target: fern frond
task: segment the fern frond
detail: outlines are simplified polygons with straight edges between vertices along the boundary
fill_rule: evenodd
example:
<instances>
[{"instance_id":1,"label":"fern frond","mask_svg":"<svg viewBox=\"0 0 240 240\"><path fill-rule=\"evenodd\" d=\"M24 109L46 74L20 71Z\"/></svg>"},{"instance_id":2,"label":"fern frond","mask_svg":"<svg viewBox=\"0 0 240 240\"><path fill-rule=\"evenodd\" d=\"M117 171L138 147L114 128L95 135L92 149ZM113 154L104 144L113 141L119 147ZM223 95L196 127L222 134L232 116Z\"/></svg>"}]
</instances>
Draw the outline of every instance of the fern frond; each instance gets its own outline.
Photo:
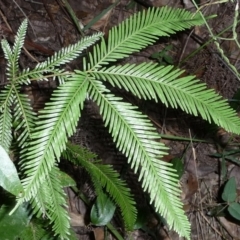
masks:
<instances>
[{"instance_id":1,"label":"fern frond","mask_svg":"<svg viewBox=\"0 0 240 240\"><path fill-rule=\"evenodd\" d=\"M70 233L69 234L70 222L70 218L66 209L67 208L66 199L66 195L63 190L61 184L61 182L58 176L59 176L59 170L57 167L53 167L48 176L46 179L49 191L48 192L48 200L45 204L45 205L47 209L47 214L50 221L53 225L53 229L54 233L58 235L61 239L67 239L67 237Z\"/></svg>"},{"instance_id":2,"label":"fern frond","mask_svg":"<svg viewBox=\"0 0 240 240\"><path fill-rule=\"evenodd\" d=\"M20 233L19 240L28 240L26 239L36 240L45 239L50 240L54 240L54 238L55 237L51 236L51 231L48 230L50 229L44 229L44 221L40 221L37 219L31 219L31 220L26 228Z\"/></svg>"},{"instance_id":3,"label":"fern frond","mask_svg":"<svg viewBox=\"0 0 240 240\"><path fill-rule=\"evenodd\" d=\"M8 59L7 70L7 75L9 75L9 62L11 62L13 53L11 48L9 44L6 39L2 39L1 42L2 49L4 54L4 57L7 61Z\"/></svg>"},{"instance_id":4,"label":"fern frond","mask_svg":"<svg viewBox=\"0 0 240 240\"><path fill-rule=\"evenodd\" d=\"M190 12L183 9L177 9L166 7L162 7L160 8L150 8L146 11L140 12L133 15L118 26L113 28L109 31L108 42L106 43L104 39L97 45L93 49L93 54L89 54L90 63L86 66L86 58L85 60L84 69L98 68L103 65L105 65L128 56L134 52L138 52L139 50L144 48L148 45L153 43L161 36L167 36L190 27L202 24L203 20L199 14L193 14Z\"/></svg>"},{"instance_id":5,"label":"fern frond","mask_svg":"<svg viewBox=\"0 0 240 240\"><path fill-rule=\"evenodd\" d=\"M40 111L39 120L31 136L31 140L23 152L22 167L26 177L23 182L25 193L24 199L19 199L19 203L24 200L29 200L36 195L38 189L54 165L55 159L59 160L61 154L65 147L67 141L67 137L71 136L75 130L80 116L80 111L83 107L83 103L86 96L86 90L88 83L84 74L76 76L54 91L51 98L52 102L47 103L44 110Z\"/></svg>"},{"instance_id":6,"label":"fern frond","mask_svg":"<svg viewBox=\"0 0 240 240\"><path fill-rule=\"evenodd\" d=\"M34 68L37 70L44 70L53 68L58 67L61 65L69 62L80 56L83 50L92 45L102 37L103 35L102 33L98 33L91 36L88 36L83 38L78 42L67 47L63 48L52 56L48 58L43 62L39 64Z\"/></svg>"},{"instance_id":7,"label":"fern frond","mask_svg":"<svg viewBox=\"0 0 240 240\"><path fill-rule=\"evenodd\" d=\"M89 93L91 97L98 105L105 124L108 128L118 149L125 154L128 160L135 172L140 171L139 180L142 180L142 188L149 193L151 201L157 210L163 217L167 219L169 226L184 236L189 236L190 230L190 226L182 208L182 204L179 198L180 191L177 183L178 181L176 175L171 167L171 164L159 160L161 156L166 154L167 149L162 143L158 142L159 136L148 118L140 113L136 108L128 103L122 102L122 99L107 93L108 91L101 82L91 79L89 87Z\"/></svg>"},{"instance_id":8,"label":"fern frond","mask_svg":"<svg viewBox=\"0 0 240 240\"><path fill-rule=\"evenodd\" d=\"M47 80L43 73L52 72L54 76L58 76L59 72L55 73L53 72L58 70L54 69L58 67L61 65L69 62L80 56L83 50L92 45L102 37L103 35L102 33L98 33L91 36L88 36L83 38L78 42L67 47L62 49L54 54L54 55L48 58L44 62L37 64L35 68L32 70L28 69L23 71L18 77L22 82L24 78L24 81L32 79L43 80Z\"/></svg>"},{"instance_id":9,"label":"fern frond","mask_svg":"<svg viewBox=\"0 0 240 240\"><path fill-rule=\"evenodd\" d=\"M202 83L193 76L180 77L183 72L179 69L173 70L173 66L163 67L153 63L143 63L138 65L132 64L127 64L123 66L115 66L108 69L104 68L97 71L92 71L91 74L98 78L102 79L109 82L114 86L117 86L131 92L140 98L159 100L168 107L169 105L174 108L180 107L182 110L195 116L199 115L204 119L211 123L212 121L216 124L224 128L228 131L240 134L240 122L234 110L230 108L229 104L219 95L212 89L207 89L206 83Z\"/></svg>"},{"instance_id":10,"label":"fern frond","mask_svg":"<svg viewBox=\"0 0 240 240\"><path fill-rule=\"evenodd\" d=\"M47 217L53 225L53 231L63 239L67 239L66 237L69 233L69 226L70 228L68 212L66 210L66 195L62 189L61 182L58 176L59 174L59 169L55 165L46 177L46 181L43 182L37 193L34 198L31 199L31 205L33 209L33 213L35 213L38 218L42 217L43 218Z\"/></svg>"},{"instance_id":11,"label":"fern frond","mask_svg":"<svg viewBox=\"0 0 240 240\"><path fill-rule=\"evenodd\" d=\"M47 181L44 181L41 185L33 199L32 197L30 201L30 202L32 210L36 217L40 219L43 218L47 217L47 208L46 203L51 196L52 193L51 192L49 189L49 187Z\"/></svg>"},{"instance_id":12,"label":"fern frond","mask_svg":"<svg viewBox=\"0 0 240 240\"><path fill-rule=\"evenodd\" d=\"M63 71L57 68L61 65L69 62L80 56L81 56L81 54L85 49L93 44L100 39L103 35L102 33L98 33L91 36L88 36L83 38L78 42L67 47L62 49L54 54L54 55L48 58L43 62L36 65L37 66L33 69L28 69L30 68L25 69L18 75L17 80L20 84L28 84L32 79L35 80L47 80L46 73L52 73L53 78L54 77L63 75L62 79L67 80L67 78L63 77L69 75L66 72L63 74Z\"/></svg>"},{"instance_id":13,"label":"fern frond","mask_svg":"<svg viewBox=\"0 0 240 240\"><path fill-rule=\"evenodd\" d=\"M4 53L5 59L9 60L8 61L7 66L7 72L8 80L13 81L15 81L15 78L19 71L19 67L18 62L21 51L21 49L23 46L27 28L27 20L25 19L20 26L18 30L17 35L15 38L13 49L12 50L8 42L4 39L1 41L1 45Z\"/></svg>"},{"instance_id":14,"label":"fern frond","mask_svg":"<svg viewBox=\"0 0 240 240\"><path fill-rule=\"evenodd\" d=\"M8 152L9 149L11 145L12 139L12 113L11 108L12 104L14 101L14 95L10 86L7 86L5 89L0 92L0 145L4 147L4 149Z\"/></svg>"},{"instance_id":15,"label":"fern frond","mask_svg":"<svg viewBox=\"0 0 240 240\"><path fill-rule=\"evenodd\" d=\"M0 116L0 145L8 152L11 145L12 139L12 116L11 111L8 105L1 111Z\"/></svg>"},{"instance_id":16,"label":"fern frond","mask_svg":"<svg viewBox=\"0 0 240 240\"><path fill-rule=\"evenodd\" d=\"M19 93L17 88L15 88L14 94L15 92L14 111L14 119L17 124L15 131L20 131L20 134L17 139L19 146L23 148L27 143L27 138L31 136L30 135L33 130L36 120L36 115L33 110L29 99L27 95Z\"/></svg>"},{"instance_id":17,"label":"fern frond","mask_svg":"<svg viewBox=\"0 0 240 240\"><path fill-rule=\"evenodd\" d=\"M16 36L15 39L12 51L13 53L13 55L12 60L10 64L11 64L11 72L12 80L14 81L16 76L19 71L19 64L18 62L20 55L22 47L23 47L26 34L27 28L27 19L25 19L21 24L19 28Z\"/></svg>"},{"instance_id":18,"label":"fern frond","mask_svg":"<svg viewBox=\"0 0 240 240\"><path fill-rule=\"evenodd\" d=\"M69 160L75 163L75 164L83 166L90 176L94 185L98 187L99 183L103 188L106 188L106 190L116 204L120 207L123 218L126 226L129 230L133 229L136 218L136 213L137 211L135 207L135 203L131 195L130 190L126 185L126 183L122 180L121 180L120 176L110 165L106 165L94 162L91 162L89 158L82 158L82 148L68 144L67 146L66 153L63 155Z\"/></svg>"}]
</instances>

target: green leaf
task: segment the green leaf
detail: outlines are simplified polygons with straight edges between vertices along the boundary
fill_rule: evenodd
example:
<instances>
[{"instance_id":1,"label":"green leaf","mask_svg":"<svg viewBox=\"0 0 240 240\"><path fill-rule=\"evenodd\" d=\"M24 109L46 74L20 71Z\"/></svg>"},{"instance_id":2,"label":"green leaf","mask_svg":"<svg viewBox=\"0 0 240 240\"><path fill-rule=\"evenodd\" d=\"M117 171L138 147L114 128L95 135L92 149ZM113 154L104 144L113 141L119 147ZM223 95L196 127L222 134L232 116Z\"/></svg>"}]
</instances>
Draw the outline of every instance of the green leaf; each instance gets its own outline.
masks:
<instances>
[{"instance_id":1,"label":"green leaf","mask_svg":"<svg viewBox=\"0 0 240 240\"><path fill-rule=\"evenodd\" d=\"M70 232L70 218L67 210L66 195L62 188L61 181L59 178L60 173L58 167L54 166L47 176L46 174L46 180L42 184L34 198L31 199L31 204L33 208L33 212L39 217L46 216L50 221L53 230L56 236L57 234L60 239L66 239Z\"/></svg>"},{"instance_id":2,"label":"green leaf","mask_svg":"<svg viewBox=\"0 0 240 240\"><path fill-rule=\"evenodd\" d=\"M6 151L9 151L9 149L11 145L12 139L12 117L13 119L11 112L11 103L13 100L13 95L10 89L8 92L7 90L3 90L0 94L1 107L0 114L0 145L3 146Z\"/></svg>"},{"instance_id":3,"label":"green leaf","mask_svg":"<svg viewBox=\"0 0 240 240\"><path fill-rule=\"evenodd\" d=\"M52 227L54 232L54 233L58 235L60 239L67 239L68 236L70 232L70 218L67 210L66 195L63 189L61 184L61 180L58 178L59 174L59 169L55 166L54 166L46 179L49 191L45 193L48 195L47 200L48 201L45 205L47 209L47 215L50 221L53 225Z\"/></svg>"},{"instance_id":4,"label":"green leaf","mask_svg":"<svg viewBox=\"0 0 240 240\"><path fill-rule=\"evenodd\" d=\"M98 194L96 201L92 207L90 215L91 221L92 224L98 226L104 226L111 221L112 218L114 214L116 207L115 205L107 195L102 192L99 196Z\"/></svg>"},{"instance_id":5,"label":"green leaf","mask_svg":"<svg viewBox=\"0 0 240 240\"><path fill-rule=\"evenodd\" d=\"M4 56L4 58L10 62L12 58L12 50L9 44L6 39L2 39L1 41L1 45L3 50ZM9 65L8 68L9 70Z\"/></svg>"},{"instance_id":6,"label":"green leaf","mask_svg":"<svg viewBox=\"0 0 240 240\"><path fill-rule=\"evenodd\" d=\"M73 44L67 47L63 48L52 56L48 58L47 59L47 60L43 62L38 64L35 68L35 70L39 71L40 70L44 70L44 72L48 70L51 71L54 67L58 67L63 64L67 63L73 60L78 57L82 52L85 49L93 44L100 39L103 35L100 31L99 33L89 36L83 38L75 44Z\"/></svg>"},{"instance_id":7,"label":"green leaf","mask_svg":"<svg viewBox=\"0 0 240 240\"><path fill-rule=\"evenodd\" d=\"M231 216L238 220L240 220L240 204L235 202L234 202L230 204L228 208L229 214L230 212Z\"/></svg>"},{"instance_id":8,"label":"green leaf","mask_svg":"<svg viewBox=\"0 0 240 240\"><path fill-rule=\"evenodd\" d=\"M30 100L28 96L24 94L21 94L19 89L15 88L14 95L15 95L14 108L14 121L19 123L18 124L15 130L17 136L17 140L19 145L19 147L23 148L27 143L27 138L30 137L30 136L33 131L34 126L37 120L36 115L31 105Z\"/></svg>"},{"instance_id":9,"label":"green leaf","mask_svg":"<svg viewBox=\"0 0 240 240\"><path fill-rule=\"evenodd\" d=\"M182 176L184 172L184 165L181 159L179 158L173 158L171 162L173 164L173 168L176 169L178 177L179 180Z\"/></svg>"},{"instance_id":10,"label":"green leaf","mask_svg":"<svg viewBox=\"0 0 240 240\"><path fill-rule=\"evenodd\" d=\"M91 36L88 36L83 38L75 44L73 44L67 47L63 48L52 56L47 58L45 61L38 64L36 66L33 70L28 69L24 69L19 75L17 79L19 83L25 83L29 82L30 79L43 80L47 80L46 76L45 75L46 72L51 72L54 78L54 80L57 75L60 80L60 82L64 82L63 79L67 79L70 74L71 76L71 74L67 72L63 72L63 70L59 69L60 66L69 62L80 56L83 51L84 50L93 44L100 39L103 35L102 33L98 33Z\"/></svg>"},{"instance_id":11,"label":"green leaf","mask_svg":"<svg viewBox=\"0 0 240 240\"><path fill-rule=\"evenodd\" d=\"M12 79L10 80L14 81L17 73L18 73L19 69L18 62L20 55L22 47L23 47L26 34L27 28L27 19L25 19L20 26L17 33L12 50L13 54L13 58L11 64L10 62L11 66Z\"/></svg>"},{"instance_id":12,"label":"green leaf","mask_svg":"<svg viewBox=\"0 0 240 240\"><path fill-rule=\"evenodd\" d=\"M26 205L22 205L11 215L9 215L10 210L11 212L11 207L4 205L2 205L0 209L0 236L1 240L13 240L17 239L20 235L22 231L24 231L28 224L30 219L29 215L29 211L27 209Z\"/></svg>"},{"instance_id":13,"label":"green leaf","mask_svg":"<svg viewBox=\"0 0 240 240\"><path fill-rule=\"evenodd\" d=\"M137 229L139 229L146 225L149 217L150 216L150 212L148 208L144 207L145 208L138 208L138 212L136 221L134 227L135 231Z\"/></svg>"},{"instance_id":14,"label":"green leaf","mask_svg":"<svg viewBox=\"0 0 240 240\"><path fill-rule=\"evenodd\" d=\"M179 76L184 72L179 69L173 69L173 66L164 67L150 62L151 63L133 64L127 64L123 66L115 66L91 71L91 75L98 79L102 79L109 82L113 86L119 87L131 92L131 93L140 98L148 99L152 99L158 102L159 100L168 107L176 108L180 108L187 113L197 116L199 115L204 119L211 123L212 121L218 125L224 128L228 131L238 134L240 133L240 123L239 118L234 110L230 108L226 100L223 100L221 96L215 93L213 89L207 89L206 84L202 83L193 76L181 77Z\"/></svg>"},{"instance_id":15,"label":"green leaf","mask_svg":"<svg viewBox=\"0 0 240 240\"><path fill-rule=\"evenodd\" d=\"M60 180L62 188L63 187L67 187L76 186L76 183L74 179L73 181L73 178L69 176L69 175L64 172L60 171L58 171L58 177Z\"/></svg>"},{"instance_id":16,"label":"green leaf","mask_svg":"<svg viewBox=\"0 0 240 240\"><path fill-rule=\"evenodd\" d=\"M236 184L235 177L233 177L229 179L224 188L222 195L222 199L227 202L234 202L236 200L237 194L236 190L237 190Z\"/></svg>"},{"instance_id":17,"label":"green leaf","mask_svg":"<svg viewBox=\"0 0 240 240\"><path fill-rule=\"evenodd\" d=\"M9 156L5 150L1 145L0 147L0 186L1 186L7 191L11 193L16 196L19 196L19 194L23 193L23 189L22 185L18 176L17 170L16 170L15 166Z\"/></svg>"},{"instance_id":18,"label":"green leaf","mask_svg":"<svg viewBox=\"0 0 240 240\"><path fill-rule=\"evenodd\" d=\"M51 237L52 233L48 228L45 227L47 224L46 220L44 221L37 219L31 219L26 228L23 229L19 236L19 240L40 240L54 240L54 238L52 235Z\"/></svg>"},{"instance_id":19,"label":"green leaf","mask_svg":"<svg viewBox=\"0 0 240 240\"><path fill-rule=\"evenodd\" d=\"M8 43L4 40L2 42L2 47L4 51L4 54L7 60L8 60L7 67L7 72L8 80L14 83L14 82L19 71L19 66L18 62L21 51L21 49L23 46L27 28L27 20L25 19L20 26L17 33L12 50L11 49Z\"/></svg>"},{"instance_id":20,"label":"green leaf","mask_svg":"<svg viewBox=\"0 0 240 240\"><path fill-rule=\"evenodd\" d=\"M93 48L93 54L89 54L90 63L87 67L85 63L84 69L97 68L128 56L133 52L137 52L148 45L153 44L157 40L159 36L168 36L178 31L180 31L195 25L199 25L203 23L203 21L200 14L193 14L188 11L179 8L177 9L166 7L162 7L160 8L150 8L146 11L143 11L135 14L117 26L112 28L109 32L108 45L104 39L98 45Z\"/></svg>"}]
</instances>

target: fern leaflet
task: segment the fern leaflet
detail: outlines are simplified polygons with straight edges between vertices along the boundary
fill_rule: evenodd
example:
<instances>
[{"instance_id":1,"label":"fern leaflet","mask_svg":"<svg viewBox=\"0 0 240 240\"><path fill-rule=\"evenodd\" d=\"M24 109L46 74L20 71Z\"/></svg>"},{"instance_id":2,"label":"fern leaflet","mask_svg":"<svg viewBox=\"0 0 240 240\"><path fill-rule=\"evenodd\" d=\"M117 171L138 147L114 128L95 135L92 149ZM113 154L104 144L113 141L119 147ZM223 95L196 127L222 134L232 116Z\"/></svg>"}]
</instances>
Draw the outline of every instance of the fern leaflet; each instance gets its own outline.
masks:
<instances>
[{"instance_id":1,"label":"fern leaflet","mask_svg":"<svg viewBox=\"0 0 240 240\"><path fill-rule=\"evenodd\" d=\"M157 40L159 36L169 36L169 35L193 26L202 24L203 20L199 14L193 14L183 9L175 9L167 7L163 7L161 8L150 8L146 11L135 14L116 27L113 27L109 32L108 41L107 45L104 39L97 45L93 49L93 54L89 53L89 64L86 64L86 58L85 60L84 69L96 69L103 65L105 65L128 56L134 52L137 52L150 44L153 44Z\"/></svg>"},{"instance_id":2,"label":"fern leaflet","mask_svg":"<svg viewBox=\"0 0 240 240\"><path fill-rule=\"evenodd\" d=\"M229 107L228 103L211 89L208 90L206 84L200 82L192 76L184 77L178 77L184 72L178 69L173 70L173 66L161 67L153 63L143 63L138 65L132 64L127 64L123 66L115 66L107 69L107 68L100 69L96 71L91 71L91 74L97 78L110 82L113 86L117 86L131 92L132 93L140 98L159 100L167 106L169 106L176 108L180 107L182 110L195 116L201 115L202 118L210 122L214 120L214 123L223 127L228 131L240 134L240 122L234 110Z\"/></svg>"},{"instance_id":3,"label":"fern leaflet","mask_svg":"<svg viewBox=\"0 0 240 240\"><path fill-rule=\"evenodd\" d=\"M77 146L74 146L68 143L66 151L63 155L69 160L79 165L79 164L83 166L89 174L95 186L101 185L103 189L106 188L106 190L114 201L115 201L121 210L122 216L126 225L127 229L133 229L134 224L136 219L136 213L137 211L135 207L135 203L130 193L130 189L126 187L126 183L120 179L120 175L109 165L106 165L94 162L91 162L89 158L82 157L82 149ZM86 149L83 154L86 155Z\"/></svg>"}]
</instances>

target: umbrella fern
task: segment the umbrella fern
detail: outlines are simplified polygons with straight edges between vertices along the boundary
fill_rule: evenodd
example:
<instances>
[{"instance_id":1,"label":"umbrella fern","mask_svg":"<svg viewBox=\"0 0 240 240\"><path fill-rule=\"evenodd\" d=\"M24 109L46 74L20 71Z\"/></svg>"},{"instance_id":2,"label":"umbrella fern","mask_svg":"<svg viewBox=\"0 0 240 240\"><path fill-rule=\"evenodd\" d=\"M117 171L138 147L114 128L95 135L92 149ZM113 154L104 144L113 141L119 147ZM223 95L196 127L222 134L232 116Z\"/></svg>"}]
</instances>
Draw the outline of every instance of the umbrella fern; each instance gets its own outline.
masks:
<instances>
[{"instance_id":1,"label":"umbrella fern","mask_svg":"<svg viewBox=\"0 0 240 240\"><path fill-rule=\"evenodd\" d=\"M16 125L14 131L17 135L18 146L22 148L20 154L20 169L24 194L18 197L16 207L27 200L31 203L34 211L38 216L42 214L48 217L53 227L54 232L62 239L67 239L69 235L69 221L65 207L66 203L61 183L57 178L58 170L57 165L62 155L71 152L69 160L76 160L90 172L94 182L99 181L122 211L122 215L127 226L132 228L136 215L135 207L129 191L122 180L117 181L119 175L109 167L93 164L86 158L81 159L71 146L67 144L68 138L74 134L86 98L90 98L98 104L105 125L108 129L118 149L125 154L132 169L139 174L143 190L149 193L151 203L160 214L165 217L170 227L189 239L190 235L190 225L183 211L181 202L179 198L180 191L176 174L169 163L161 161L161 157L167 154L167 147L158 141L159 137L151 121L134 106L113 94L103 83L106 82L130 92L140 98L161 101L167 106L179 108L186 112L215 123L234 133L240 133L240 126L239 119L234 111L229 107L228 103L212 90L208 90L204 84L192 77L180 77L182 71L175 69L171 66L161 67L153 63L130 64L107 67L112 63L142 49L148 45L154 43L160 36L168 36L176 32L203 23L200 16L181 9L164 8L152 8L134 15L119 25L110 30L108 40L103 39L101 33L84 38L77 43L61 50L33 69L19 70L18 60L25 36L27 25L26 19L20 27L12 49L5 39L1 42L5 57L8 62L7 73L8 83L0 93L0 144L8 151L12 143L12 129ZM35 80L46 80L50 76L58 78L61 84L53 93L50 100L36 117L27 96L20 93L20 86ZM83 66L71 73L60 69L61 64L68 62L79 56L84 49L101 40L83 60Z\"/></svg>"}]
</instances>

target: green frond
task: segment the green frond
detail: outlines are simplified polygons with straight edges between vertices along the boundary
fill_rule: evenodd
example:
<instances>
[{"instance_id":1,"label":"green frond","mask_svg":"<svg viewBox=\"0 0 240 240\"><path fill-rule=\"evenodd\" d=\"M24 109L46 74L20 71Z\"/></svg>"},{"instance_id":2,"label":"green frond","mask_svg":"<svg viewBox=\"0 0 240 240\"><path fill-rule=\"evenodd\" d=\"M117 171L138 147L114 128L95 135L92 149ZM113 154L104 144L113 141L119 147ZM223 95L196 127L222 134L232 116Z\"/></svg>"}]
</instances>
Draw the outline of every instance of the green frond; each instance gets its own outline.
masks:
<instances>
[{"instance_id":1,"label":"green frond","mask_svg":"<svg viewBox=\"0 0 240 240\"><path fill-rule=\"evenodd\" d=\"M88 66L85 59L84 69L98 68L103 65L105 65L128 56L134 52L136 52L155 42L160 36L169 36L169 35L193 26L199 25L203 23L203 21L200 14L193 14L190 12L183 9L177 9L166 7L162 7L160 8L150 8L146 11L140 12L133 15L122 23L110 30L107 43L104 39L97 45L93 49L93 54L89 54L89 62Z\"/></svg>"},{"instance_id":2,"label":"green frond","mask_svg":"<svg viewBox=\"0 0 240 240\"><path fill-rule=\"evenodd\" d=\"M70 225L69 216L67 211L66 200L66 196L61 185L61 182L58 176L59 174L59 169L55 165L46 177L46 181L43 182L37 193L34 198L31 199L31 206L33 210L33 214L34 212L38 218L48 218L52 224L53 230L61 239L65 239L69 232Z\"/></svg>"},{"instance_id":3,"label":"green frond","mask_svg":"<svg viewBox=\"0 0 240 240\"><path fill-rule=\"evenodd\" d=\"M45 239L50 240L54 240L54 237L50 235L53 233L47 229L44 228L44 221L40 221L37 219L31 219L31 220L28 225L20 234L19 239L22 240L41 240Z\"/></svg>"},{"instance_id":4,"label":"green frond","mask_svg":"<svg viewBox=\"0 0 240 240\"><path fill-rule=\"evenodd\" d=\"M4 54L6 60L7 58L8 63L7 64L7 72L8 80L13 81L15 80L15 78L19 71L19 66L18 62L21 51L21 49L23 46L27 28L27 20L25 19L20 26L18 30L17 35L15 38L13 49L11 49L11 48L7 41L4 38L1 42L1 44Z\"/></svg>"},{"instance_id":5,"label":"green frond","mask_svg":"<svg viewBox=\"0 0 240 240\"><path fill-rule=\"evenodd\" d=\"M46 203L51 196L49 195L53 194L49 191L49 188L47 182L48 181L44 181L41 185L41 186L38 190L35 196L30 201L31 207L33 212L37 218L41 218L41 217L45 218L47 215L47 208Z\"/></svg>"},{"instance_id":6,"label":"green frond","mask_svg":"<svg viewBox=\"0 0 240 240\"><path fill-rule=\"evenodd\" d=\"M16 35L12 51L13 52L13 56L12 60L10 64L11 64L12 79L14 82L17 73L19 72L19 64L18 62L20 55L22 47L23 47L26 34L27 28L27 19L25 19L21 24L19 28L18 29L17 35Z\"/></svg>"},{"instance_id":7,"label":"green frond","mask_svg":"<svg viewBox=\"0 0 240 240\"><path fill-rule=\"evenodd\" d=\"M58 235L61 239L67 239L67 236L71 233L69 232L70 226L70 218L66 209L67 208L66 199L66 194L65 194L61 185L61 182L58 176L59 176L59 170L57 167L53 167L49 174L49 175L46 179L49 191L48 192L48 199L45 205L47 209L47 215L49 219L51 224L53 225L53 229L54 233Z\"/></svg>"},{"instance_id":8,"label":"green frond","mask_svg":"<svg viewBox=\"0 0 240 240\"><path fill-rule=\"evenodd\" d=\"M9 107L10 106L6 106L0 113L0 145L8 152L11 145L12 139L12 116L11 111Z\"/></svg>"},{"instance_id":9,"label":"green frond","mask_svg":"<svg viewBox=\"0 0 240 240\"><path fill-rule=\"evenodd\" d=\"M28 68L23 70L19 75L17 79L18 83L20 84L24 84L22 83L28 84L31 79L38 80L47 80L46 73L52 73L55 79L56 76L60 77L60 81L61 83L67 80L67 76L70 75L66 72L62 72L64 71L57 68L61 65L69 62L80 56L83 51L84 50L88 47L92 45L102 37L103 35L102 33L98 33L91 36L88 36L83 38L78 42L67 47L62 49L54 54L54 55L46 59L44 62L37 64L35 68L31 70Z\"/></svg>"},{"instance_id":10,"label":"green frond","mask_svg":"<svg viewBox=\"0 0 240 240\"><path fill-rule=\"evenodd\" d=\"M84 167L91 177L92 181L97 188L99 184L104 188L105 188L108 193L116 204L120 207L123 218L127 229L133 229L136 218L136 213L137 211L135 207L135 203L129 189L126 185L125 181L121 180L120 176L110 165L106 165L99 163L93 162L88 158L82 158L82 148L68 144L67 147L65 157L66 155L67 159L75 163Z\"/></svg>"},{"instance_id":11,"label":"green frond","mask_svg":"<svg viewBox=\"0 0 240 240\"><path fill-rule=\"evenodd\" d=\"M161 156L165 155L167 149L162 143L158 142L159 136L148 118L137 110L137 108L128 103L123 102L122 99L107 93L108 91L101 82L89 78L90 84L88 89L90 96L98 105L105 124L108 128L118 149L125 154L128 160L135 172L140 171L139 180L142 180L142 188L149 193L151 201L157 210L167 221L169 226L184 236L189 236L190 230L190 226L182 208L182 204L179 198L180 190L178 186L178 181L176 175L171 167L171 164L161 161Z\"/></svg>"},{"instance_id":12,"label":"green frond","mask_svg":"<svg viewBox=\"0 0 240 240\"><path fill-rule=\"evenodd\" d=\"M97 169L96 173L99 178L99 182L101 182L102 186L106 187L106 190L114 201L120 207L123 219L124 219L126 226L127 229L132 230L134 226L136 219L137 212L134 201L129 188L127 188L126 183L120 179L120 176L110 165L96 164L95 165Z\"/></svg>"},{"instance_id":13,"label":"green frond","mask_svg":"<svg viewBox=\"0 0 240 240\"><path fill-rule=\"evenodd\" d=\"M8 71L6 72L9 72L9 66L9 62L11 62L13 53L12 54L12 50L9 44L6 39L2 39L1 42L2 49L4 54L4 57L7 61L8 59L8 64L7 69Z\"/></svg>"},{"instance_id":14,"label":"green frond","mask_svg":"<svg viewBox=\"0 0 240 240\"><path fill-rule=\"evenodd\" d=\"M59 74L56 75L59 83L61 85L68 81L68 80L71 75L69 73L68 75L59 73Z\"/></svg>"},{"instance_id":15,"label":"green frond","mask_svg":"<svg viewBox=\"0 0 240 240\"><path fill-rule=\"evenodd\" d=\"M59 160L60 156L66 145L67 138L71 136L76 129L76 126L80 116L80 111L83 107L83 103L86 96L86 90L88 83L84 74L76 76L54 91L50 102L46 104L44 110L41 111L34 131L31 136L31 140L25 149L22 153L22 169L27 177L22 180L25 192L24 199L19 199L19 203L24 200L29 200L34 197L45 178L54 165L55 159Z\"/></svg>"},{"instance_id":16,"label":"green frond","mask_svg":"<svg viewBox=\"0 0 240 240\"><path fill-rule=\"evenodd\" d=\"M74 164L79 165L78 157L86 161L92 160L97 158L97 155L94 153L90 151L86 148L81 146L72 144L73 143L68 142L66 146L66 150L63 153L64 157L66 157L66 159L74 163Z\"/></svg>"},{"instance_id":17,"label":"green frond","mask_svg":"<svg viewBox=\"0 0 240 240\"><path fill-rule=\"evenodd\" d=\"M20 132L17 138L18 143L19 141L19 146L23 148L27 143L27 138L30 137L32 131L36 121L36 115L33 110L31 105L30 100L27 95L19 93L17 88L15 88L14 94L15 92L14 111L14 120L17 124L17 126L15 130L16 132Z\"/></svg>"},{"instance_id":18,"label":"green frond","mask_svg":"<svg viewBox=\"0 0 240 240\"><path fill-rule=\"evenodd\" d=\"M8 152L9 149L11 145L12 139L12 114L11 107L14 101L14 97L15 98L11 88L6 87L5 89L0 92L0 145Z\"/></svg>"},{"instance_id":19,"label":"green frond","mask_svg":"<svg viewBox=\"0 0 240 240\"><path fill-rule=\"evenodd\" d=\"M35 68L29 73L31 73L29 77L38 79L40 80L45 78L42 74L48 72L52 72L54 68L58 67L61 65L69 62L80 56L83 50L92 45L102 37L103 35L102 33L98 33L91 36L88 36L83 38L78 42L67 47L62 49L54 54L54 55L48 58L44 62L37 64ZM25 75L29 75L26 71L24 74L20 75L20 77L25 78Z\"/></svg>"},{"instance_id":20,"label":"green frond","mask_svg":"<svg viewBox=\"0 0 240 240\"><path fill-rule=\"evenodd\" d=\"M91 74L98 78L102 79L109 82L114 86L117 86L131 92L140 98L159 100L167 106L170 106L174 108L180 108L184 111L195 116L201 115L200 116L211 123L212 121L216 124L224 128L228 131L240 134L240 122L234 110L230 108L229 104L219 95L212 89L207 89L206 83L202 83L193 76L184 77L180 77L183 71L177 69L173 70L173 66L163 67L153 63L143 63L138 65L132 64L127 64L123 66L115 66L108 69L104 68L97 71L92 71Z\"/></svg>"}]
</instances>

